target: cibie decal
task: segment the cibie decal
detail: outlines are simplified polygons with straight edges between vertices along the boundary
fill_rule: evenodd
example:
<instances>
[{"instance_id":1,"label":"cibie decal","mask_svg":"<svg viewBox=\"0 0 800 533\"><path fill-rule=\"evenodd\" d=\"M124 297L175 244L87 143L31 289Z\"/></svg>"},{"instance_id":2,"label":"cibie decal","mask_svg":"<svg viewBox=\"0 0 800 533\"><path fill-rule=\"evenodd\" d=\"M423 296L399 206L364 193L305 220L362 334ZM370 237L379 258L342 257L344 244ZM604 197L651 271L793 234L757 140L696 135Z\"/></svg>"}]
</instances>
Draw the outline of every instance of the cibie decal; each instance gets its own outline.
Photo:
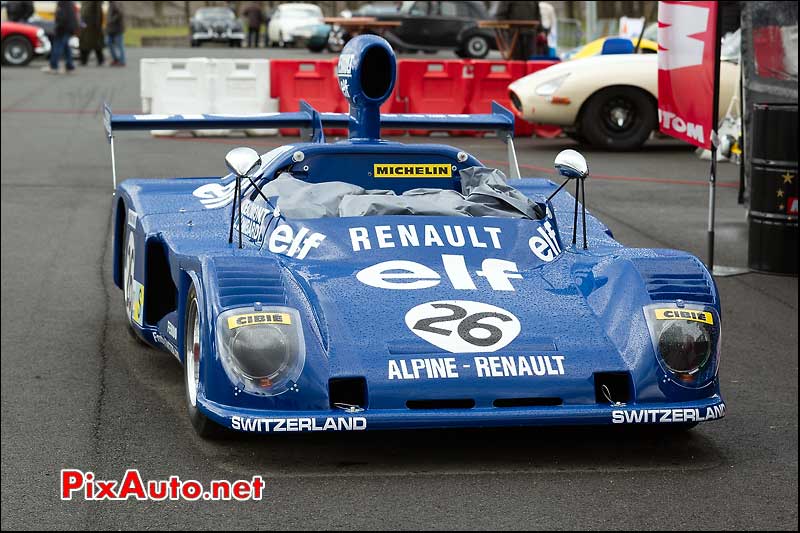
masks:
<instances>
[{"instance_id":1,"label":"cibie decal","mask_svg":"<svg viewBox=\"0 0 800 533\"><path fill-rule=\"evenodd\" d=\"M448 178L452 177L452 166L449 164L374 164L373 169L374 178Z\"/></svg>"},{"instance_id":2,"label":"cibie decal","mask_svg":"<svg viewBox=\"0 0 800 533\"><path fill-rule=\"evenodd\" d=\"M487 353L502 349L514 340L521 331L520 323L516 316L501 308L480 302L457 300L445 300L425 303L417 306L408 311L405 317L405 323L412 332L424 340L442 349L452 353Z\"/></svg>"},{"instance_id":3,"label":"cibie decal","mask_svg":"<svg viewBox=\"0 0 800 533\"><path fill-rule=\"evenodd\" d=\"M654 311L656 320L684 320L700 322L712 325L714 324L713 315L709 312L705 312L690 310L685 310L673 308L659 308Z\"/></svg>"},{"instance_id":4,"label":"cibie decal","mask_svg":"<svg viewBox=\"0 0 800 533\"><path fill-rule=\"evenodd\" d=\"M546 262L552 262L562 251L558 241L556 233L550 221L546 220L541 226L537 228L537 234L529 239L529 246L532 252L540 259Z\"/></svg>"},{"instance_id":5,"label":"cibie decal","mask_svg":"<svg viewBox=\"0 0 800 533\"><path fill-rule=\"evenodd\" d=\"M206 209L215 209L223 207L229 204L233 199L235 192L235 180L232 181L226 185L219 183L211 183L203 185L194 190L192 194L199 199Z\"/></svg>"},{"instance_id":6,"label":"cibie decal","mask_svg":"<svg viewBox=\"0 0 800 533\"><path fill-rule=\"evenodd\" d=\"M271 324L286 325L291 325L291 316L287 313L249 313L247 314L241 314L232 316L227 319L227 324L229 329L234 329L246 326Z\"/></svg>"}]
</instances>

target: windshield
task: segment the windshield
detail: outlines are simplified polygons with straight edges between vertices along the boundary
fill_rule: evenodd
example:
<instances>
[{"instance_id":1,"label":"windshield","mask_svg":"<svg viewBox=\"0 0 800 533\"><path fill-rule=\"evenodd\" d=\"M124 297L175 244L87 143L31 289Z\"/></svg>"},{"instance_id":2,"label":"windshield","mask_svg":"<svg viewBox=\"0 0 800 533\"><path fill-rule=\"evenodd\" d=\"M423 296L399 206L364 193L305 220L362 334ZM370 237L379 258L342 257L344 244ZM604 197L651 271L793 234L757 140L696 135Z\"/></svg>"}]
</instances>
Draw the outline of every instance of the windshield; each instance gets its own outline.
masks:
<instances>
[{"instance_id":1,"label":"windshield","mask_svg":"<svg viewBox=\"0 0 800 533\"><path fill-rule=\"evenodd\" d=\"M197 11L196 16L199 19L234 19L235 17L234 12L227 8L204 8Z\"/></svg>"}]
</instances>

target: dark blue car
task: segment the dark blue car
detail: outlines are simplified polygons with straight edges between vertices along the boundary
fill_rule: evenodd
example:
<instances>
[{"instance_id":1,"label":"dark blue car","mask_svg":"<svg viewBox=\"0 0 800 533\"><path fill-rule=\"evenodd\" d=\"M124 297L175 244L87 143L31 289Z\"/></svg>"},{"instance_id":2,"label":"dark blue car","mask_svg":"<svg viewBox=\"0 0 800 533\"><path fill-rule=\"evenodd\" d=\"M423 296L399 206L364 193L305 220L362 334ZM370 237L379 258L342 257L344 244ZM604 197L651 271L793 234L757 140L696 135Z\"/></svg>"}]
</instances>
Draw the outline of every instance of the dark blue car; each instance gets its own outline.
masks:
<instances>
[{"instance_id":1,"label":"dark blue car","mask_svg":"<svg viewBox=\"0 0 800 533\"><path fill-rule=\"evenodd\" d=\"M114 282L125 294L125 315L134 333L147 343L173 354L185 366L186 410L200 436L214 435L221 428L258 433L573 424L652 424L683 428L725 416L725 406L719 392L720 299L712 277L697 257L673 250L627 248L614 240L610 230L557 184L542 178L520 178L513 149L513 114L496 105L491 115L380 115L379 106L393 91L396 63L390 46L377 36L360 36L346 45L338 64L339 85L350 103L350 115L319 113L304 104L299 112L250 116L105 116L110 139L117 130L300 127L308 140L293 142L262 155L242 146L225 157L231 174L221 177L126 180L116 190L114 205ZM494 130L509 145L510 180L463 150L445 145L396 143L379 139L381 125L394 128ZM558 154L555 165L566 181L579 187L589 175L586 163L576 151ZM325 144L321 126L350 127L349 140Z\"/></svg>"}]
</instances>

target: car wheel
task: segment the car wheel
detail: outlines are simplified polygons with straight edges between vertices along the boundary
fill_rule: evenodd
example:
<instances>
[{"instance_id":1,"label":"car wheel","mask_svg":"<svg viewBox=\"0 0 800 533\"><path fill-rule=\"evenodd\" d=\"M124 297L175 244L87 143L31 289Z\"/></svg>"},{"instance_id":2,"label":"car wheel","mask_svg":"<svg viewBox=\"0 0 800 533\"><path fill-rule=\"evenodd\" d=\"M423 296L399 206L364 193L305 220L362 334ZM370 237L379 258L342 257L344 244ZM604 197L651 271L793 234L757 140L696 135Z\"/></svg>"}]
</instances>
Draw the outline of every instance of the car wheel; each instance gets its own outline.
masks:
<instances>
[{"instance_id":1,"label":"car wheel","mask_svg":"<svg viewBox=\"0 0 800 533\"><path fill-rule=\"evenodd\" d=\"M630 87L609 87L598 92L589 99L580 120L579 134L593 145L609 150L621 151L638 149L648 138L657 125L657 114L655 102L650 95L639 89Z\"/></svg>"},{"instance_id":2,"label":"car wheel","mask_svg":"<svg viewBox=\"0 0 800 533\"><path fill-rule=\"evenodd\" d=\"M223 428L212 421L197 408L197 398L200 382L200 370L202 362L202 343L201 314L196 291L193 285L188 292L184 325L184 371L185 395L187 410L191 423L197 434L203 438L215 438L224 434Z\"/></svg>"},{"instance_id":3,"label":"car wheel","mask_svg":"<svg viewBox=\"0 0 800 533\"><path fill-rule=\"evenodd\" d=\"M11 66L22 66L26 65L33 59L34 53L33 47L28 39L22 36L14 35L5 39L2 43L2 63Z\"/></svg>"},{"instance_id":4,"label":"car wheel","mask_svg":"<svg viewBox=\"0 0 800 533\"><path fill-rule=\"evenodd\" d=\"M200 46L200 42L196 40L192 40L191 43L191 47L198 47Z\"/></svg>"},{"instance_id":5,"label":"car wheel","mask_svg":"<svg viewBox=\"0 0 800 533\"><path fill-rule=\"evenodd\" d=\"M467 40L463 47L467 57L475 59L482 59L488 55L490 46L489 42L486 37L479 35L472 35Z\"/></svg>"},{"instance_id":6,"label":"car wheel","mask_svg":"<svg viewBox=\"0 0 800 533\"><path fill-rule=\"evenodd\" d=\"M468 58L468 57L465 51L461 48L457 48L454 52L455 53L457 57L462 58Z\"/></svg>"}]
</instances>

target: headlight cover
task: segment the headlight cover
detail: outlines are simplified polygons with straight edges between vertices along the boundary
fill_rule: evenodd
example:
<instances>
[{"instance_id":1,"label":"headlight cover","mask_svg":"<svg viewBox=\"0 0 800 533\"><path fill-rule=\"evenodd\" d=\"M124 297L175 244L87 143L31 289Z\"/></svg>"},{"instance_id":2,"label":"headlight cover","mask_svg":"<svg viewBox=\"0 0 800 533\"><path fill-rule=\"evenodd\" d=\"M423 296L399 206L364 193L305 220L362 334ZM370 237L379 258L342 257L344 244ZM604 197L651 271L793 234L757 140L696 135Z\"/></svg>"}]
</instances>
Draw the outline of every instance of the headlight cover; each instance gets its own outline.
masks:
<instances>
[{"instance_id":1,"label":"headlight cover","mask_svg":"<svg viewBox=\"0 0 800 533\"><path fill-rule=\"evenodd\" d=\"M535 93L540 96L549 97L553 95L561 86L565 80L569 77L569 73L557 77L538 85L535 90Z\"/></svg>"},{"instance_id":2,"label":"headlight cover","mask_svg":"<svg viewBox=\"0 0 800 533\"><path fill-rule=\"evenodd\" d=\"M228 310L218 315L216 331L218 353L226 373L233 383L242 390L261 396L275 396L283 393L293 387L302 372L305 361L305 346L300 315L296 309L284 307L251 306Z\"/></svg>"},{"instance_id":3,"label":"headlight cover","mask_svg":"<svg viewBox=\"0 0 800 533\"><path fill-rule=\"evenodd\" d=\"M659 363L669 380L682 387L689 388L703 388L715 379L718 373L721 332L719 317L715 308L696 304L680 303L659 303L646 306L644 310L651 338Z\"/></svg>"}]
</instances>

